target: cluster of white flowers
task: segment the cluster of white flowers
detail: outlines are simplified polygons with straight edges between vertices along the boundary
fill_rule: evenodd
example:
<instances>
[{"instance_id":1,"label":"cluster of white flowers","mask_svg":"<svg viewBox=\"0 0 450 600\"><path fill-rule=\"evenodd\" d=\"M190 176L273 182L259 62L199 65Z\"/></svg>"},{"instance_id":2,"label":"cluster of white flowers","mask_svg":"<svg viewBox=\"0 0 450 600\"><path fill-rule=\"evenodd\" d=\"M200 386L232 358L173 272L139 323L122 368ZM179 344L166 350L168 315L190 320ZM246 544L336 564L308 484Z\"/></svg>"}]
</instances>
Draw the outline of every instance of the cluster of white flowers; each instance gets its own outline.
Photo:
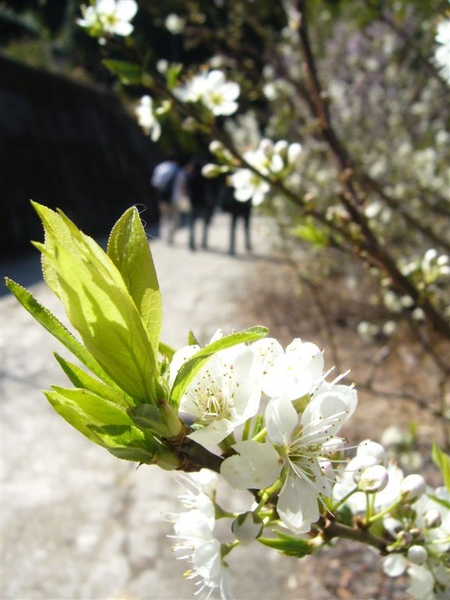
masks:
<instances>
[{"instance_id":1,"label":"cluster of white flowers","mask_svg":"<svg viewBox=\"0 0 450 600\"><path fill-rule=\"evenodd\" d=\"M378 534L383 536L388 554L383 561L384 572L393 577L408 572L411 578L411 595L434 600L446 597L450 588L449 562L450 540L450 493L442 488L429 490L422 476L415 474L406 475L380 444L368 439L360 443L353 458L343 465L344 438L339 437L341 429L357 408L357 394L353 387L342 383L340 376L329 383L322 353L316 345L296 338L285 349L272 337L249 343L242 343L217 351L194 376L181 397L180 412L193 431L187 436L212 452L218 451L224 456L219 475L206 470L183 477L189 491L180 498L188 511L172 516L177 542L175 548L193 565L187 576L194 578L207 595L218 588L222 598L230 598L230 586L224 557L237 545L259 539L266 527L282 526L296 536L312 532L321 516L336 514L344 506L368 528L376 523ZM220 477L234 488L251 492L245 512L228 514L217 502L216 489ZM198 345L188 345L175 352L168 373L168 383L171 388L184 364L200 350ZM223 544L217 539L215 520L234 518L228 534L233 540ZM212 338L211 343L220 341L224 334L219 330Z\"/></svg>"},{"instance_id":2,"label":"cluster of white flowers","mask_svg":"<svg viewBox=\"0 0 450 600\"><path fill-rule=\"evenodd\" d=\"M259 142L257 149L244 151L242 155L244 166L236 168L233 157L219 141L213 141L210 145L210 150L223 165L210 164L206 165L203 171L205 177L215 177L222 173L231 171L230 183L235 189L234 195L237 200L243 202L251 201L255 205L261 204L270 190L270 184L268 180L284 180L295 171L302 153L302 146L298 143L289 143L285 140L280 140L275 143L266 137Z\"/></svg>"},{"instance_id":3,"label":"cluster of white flowers","mask_svg":"<svg viewBox=\"0 0 450 600\"><path fill-rule=\"evenodd\" d=\"M258 173L273 178L285 177L288 171L295 167L301 153L303 147L298 143L289 144L286 140L281 140L275 143L265 137L260 143L257 149L244 152L243 157L246 162L251 166L255 168L255 171L244 167L236 170L231 176L231 183L235 190L235 198L240 201L247 201L252 200L254 206L262 203L266 195L270 189L269 183L258 175Z\"/></svg>"},{"instance_id":4,"label":"cluster of white flowers","mask_svg":"<svg viewBox=\"0 0 450 600\"><path fill-rule=\"evenodd\" d=\"M228 116L236 112L238 106L237 99L240 93L240 88L237 83L227 81L224 73L220 70L214 69L215 70L205 71L200 73L187 80L184 84L175 89L174 93L180 101L195 103L199 102L209 109L216 116Z\"/></svg>"},{"instance_id":5,"label":"cluster of white flowers","mask_svg":"<svg viewBox=\"0 0 450 600\"><path fill-rule=\"evenodd\" d=\"M381 519L383 527L389 538L390 543L387 548L389 554L383 559L383 570L389 576L396 577L407 571L411 579L410 592L417 600L447 598L450 590L450 492L444 488L433 490L427 486L423 477L417 474L405 475L395 462L387 459L386 451L382 445L370 440L365 440L359 444L356 455L339 475L333 490L334 498L344 503L354 515L368 515L369 523Z\"/></svg>"},{"instance_id":6,"label":"cluster of white flowers","mask_svg":"<svg viewBox=\"0 0 450 600\"><path fill-rule=\"evenodd\" d=\"M188 511L170 515L176 535L170 536L177 540L173 547L179 559L188 559L191 564L191 569L185 573L186 577L195 581L199 588L198 593L204 593L208 598L214 589L220 589L221 599L226 600L231 597L229 575L222 558L222 547L219 541L215 536L215 526L216 522L214 498L219 477L211 471L205 469L199 472L183 477L182 482L185 488L185 492L180 498Z\"/></svg>"},{"instance_id":7,"label":"cluster of white flowers","mask_svg":"<svg viewBox=\"0 0 450 600\"><path fill-rule=\"evenodd\" d=\"M108 34L112 35L127 36L131 34L133 30L133 26L130 22L134 17L137 11L138 6L135 0L96 0L95 3L88 6L82 6L81 9L83 18L76 22L82 27L89 30L90 34L96 37L102 37Z\"/></svg>"},{"instance_id":8,"label":"cluster of white flowers","mask_svg":"<svg viewBox=\"0 0 450 600\"><path fill-rule=\"evenodd\" d=\"M415 260L405 261L401 264L401 270L404 275L413 277L415 276L420 278L420 281L424 287L432 284L442 277L448 277L450 274L450 265L449 256L444 254L438 254L435 248L430 248L425 252L423 256Z\"/></svg>"},{"instance_id":9,"label":"cluster of white flowers","mask_svg":"<svg viewBox=\"0 0 450 600\"><path fill-rule=\"evenodd\" d=\"M217 352L191 382L181 400L180 411L193 421L193 432L188 436L208 448L233 434L233 454L222 463L221 474L234 487L241 489L264 489L278 482L280 490L277 510L284 524L295 533L307 532L319 517L318 499L331 495L333 475L329 468L329 455L344 442L335 436L357 407L357 395L353 387L334 382L327 382L322 353L316 345L296 339L284 349L274 338L267 338L248 345L242 344ZM265 429L252 439L242 437L240 441L235 441L239 426L256 415L260 408L263 398L265 402L264 415ZM170 379L171 384L184 363L198 350L198 346L187 346L176 353L171 364Z\"/></svg>"}]
</instances>

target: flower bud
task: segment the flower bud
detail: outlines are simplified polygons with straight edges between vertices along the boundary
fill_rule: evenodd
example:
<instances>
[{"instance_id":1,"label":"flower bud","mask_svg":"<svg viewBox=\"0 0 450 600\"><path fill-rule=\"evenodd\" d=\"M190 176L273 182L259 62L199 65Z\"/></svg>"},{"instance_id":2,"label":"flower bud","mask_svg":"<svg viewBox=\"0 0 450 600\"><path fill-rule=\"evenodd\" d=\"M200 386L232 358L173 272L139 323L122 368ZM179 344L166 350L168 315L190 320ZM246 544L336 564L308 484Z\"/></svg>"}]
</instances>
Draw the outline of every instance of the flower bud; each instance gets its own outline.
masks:
<instances>
[{"instance_id":1,"label":"flower bud","mask_svg":"<svg viewBox=\"0 0 450 600\"><path fill-rule=\"evenodd\" d=\"M362 491L369 493L376 493L382 491L388 483L389 477L387 469L381 465L374 465L365 469L362 473L357 487Z\"/></svg>"},{"instance_id":2,"label":"flower bud","mask_svg":"<svg viewBox=\"0 0 450 600\"><path fill-rule=\"evenodd\" d=\"M287 153L288 164L291 165L295 164L298 160L302 153L302 147L300 143L292 143L294 144L290 144Z\"/></svg>"},{"instance_id":3,"label":"flower bud","mask_svg":"<svg viewBox=\"0 0 450 600\"><path fill-rule=\"evenodd\" d=\"M357 456L371 456L375 459L378 464L383 464L386 458L386 453L384 447L380 444L371 440L367 439L360 443L357 450Z\"/></svg>"},{"instance_id":4,"label":"flower bud","mask_svg":"<svg viewBox=\"0 0 450 600\"><path fill-rule=\"evenodd\" d=\"M221 166L210 163L205 165L204 165L201 170L203 177L208 178L214 178L228 171L228 167L221 167Z\"/></svg>"},{"instance_id":5,"label":"flower bud","mask_svg":"<svg viewBox=\"0 0 450 600\"><path fill-rule=\"evenodd\" d=\"M386 531L390 534L393 539L397 538L397 535L401 529L402 525L400 521L399 520L392 517L385 517L383 520L383 525Z\"/></svg>"},{"instance_id":6,"label":"flower bud","mask_svg":"<svg viewBox=\"0 0 450 600\"><path fill-rule=\"evenodd\" d=\"M420 565L424 564L427 559L428 555L427 550L423 546L417 545L413 545L408 549L407 556L408 560L412 563L416 565Z\"/></svg>"},{"instance_id":7,"label":"flower bud","mask_svg":"<svg viewBox=\"0 0 450 600\"><path fill-rule=\"evenodd\" d=\"M259 145L259 149L265 154L265 156L269 157L272 155L274 148L273 142L269 139L267 138L263 138L260 143Z\"/></svg>"},{"instance_id":8,"label":"flower bud","mask_svg":"<svg viewBox=\"0 0 450 600\"><path fill-rule=\"evenodd\" d=\"M217 140L213 140L209 145L209 149L211 153L217 156L218 156L223 152L225 148L222 142L221 142Z\"/></svg>"},{"instance_id":9,"label":"flower bud","mask_svg":"<svg viewBox=\"0 0 450 600\"><path fill-rule=\"evenodd\" d=\"M413 502L419 498L426 490L426 483L424 479L421 475L415 474L411 474L404 478L400 485L400 492L404 500L408 502Z\"/></svg>"},{"instance_id":10,"label":"flower bud","mask_svg":"<svg viewBox=\"0 0 450 600\"><path fill-rule=\"evenodd\" d=\"M438 510L436 509L430 509L425 515L424 517L426 526L429 528L435 528L440 527L442 523L442 519L440 514Z\"/></svg>"},{"instance_id":11,"label":"flower bud","mask_svg":"<svg viewBox=\"0 0 450 600\"><path fill-rule=\"evenodd\" d=\"M243 544L249 543L257 538L261 535L263 528L263 524L261 518L255 513L249 511L239 515L233 522L231 529L236 538Z\"/></svg>"},{"instance_id":12,"label":"flower bud","mask_svg":"<svg viewBox=\"0 0 450 600\"><path fill-rule=\"evenodd\" d=\"M288 147L288 142L285 140L280 140L275 143L274 150L275 152L284 158L286 155Z\"/></svg>"},{"instance_id":13,"label":"flower bud","mask_svg":"<svg viewBox=\"0 0 450 600\"><path fill-rule=\"evenodd\" d=\"M412 537L409 531L405 530L403 530L398 533L397 540L402 543L403 546L408 546L410 545L412 541Z\"/></svg>"},{"instance_id":14,"label":"flower bud","mask_svg":"<svg viewBox=\"0 0 450 600\"><path fill-rule=\"evenodd\" d=\"M360 455L353 458L346 467L346 471L353 472L353 479L355 483L358 483L361 477L362 472L366 469L377 464L376 460L373 457L369 456Z\"/></svg>"}]
</instances>

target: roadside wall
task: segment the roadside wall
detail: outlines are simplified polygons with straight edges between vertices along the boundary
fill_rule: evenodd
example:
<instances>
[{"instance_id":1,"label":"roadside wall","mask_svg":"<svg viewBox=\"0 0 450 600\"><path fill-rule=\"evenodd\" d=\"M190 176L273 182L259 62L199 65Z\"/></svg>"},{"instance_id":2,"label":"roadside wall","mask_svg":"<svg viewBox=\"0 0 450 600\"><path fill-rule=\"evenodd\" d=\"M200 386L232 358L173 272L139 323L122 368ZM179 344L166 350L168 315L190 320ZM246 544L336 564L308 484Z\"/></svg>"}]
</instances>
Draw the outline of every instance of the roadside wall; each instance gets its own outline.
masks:
<instances>
[{"instance_id":1,"label":"roadside wall","mask_svg":"<svg viewBox=\"0 0 450 600\"><path fill-rule=\"evenodd\" d=\"M77 84L65 78L31 68L0 56L0 253L7 256L29 247L29 239L42 239L42 228L28 202L32 199L51 207L59 207L79 225L91 234L107 232L125 209L134 204L141 204L152 208L151 172L156 161L156 150L114 95ZM153 218L150 210L145 213L144 219L151 224Z\"/></svg>"}]
</instances>

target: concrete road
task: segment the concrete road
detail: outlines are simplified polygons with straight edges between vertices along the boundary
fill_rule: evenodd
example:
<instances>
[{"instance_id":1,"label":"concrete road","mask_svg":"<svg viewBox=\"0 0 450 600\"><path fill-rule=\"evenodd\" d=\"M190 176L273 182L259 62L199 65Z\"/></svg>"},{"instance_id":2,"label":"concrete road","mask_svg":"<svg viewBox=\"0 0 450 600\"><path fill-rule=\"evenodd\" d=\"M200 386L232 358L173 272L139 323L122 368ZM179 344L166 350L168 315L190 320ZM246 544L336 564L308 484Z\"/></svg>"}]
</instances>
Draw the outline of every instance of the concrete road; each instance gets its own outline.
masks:
<instances>
[{"instance_id":1,"label":"concrete road","mask_svg":"<svg viewBox=\"0 0 450 600\"><path fill-rule=\"evenodd\" d=\"M2 600L186 600L194 597L194 585L182 577L188 563L175 560L167 535L173 532L165 518L167 514L181 509L176 497L179 490L174 474L118 460L88 441L53 412L41 392L52 384L67 384L52 354L59 346L8 294L1 296L2 438L1 522L2 534ZM268 251L268 230L266 221L254 219L254 256L240 253L234 258L227 255L228 217L219 213L212 226L210 252L187 250L187 230L180 230L174 246L169 246L162 240L154 241L152 247L164 300L163 340L177 347L184 344L188 330L192 328L203 344L219 326L227 331L252 325L240 310L240 302L259 262ZM330 599L318 583L310 579L311 563L287 559L255 543L231 554L236 600L275 600ZM37 252L33 257L2 263L2 273L27 286L42 303L61 316L57 301L40 280Z\"/></svg>"}]
</instances>

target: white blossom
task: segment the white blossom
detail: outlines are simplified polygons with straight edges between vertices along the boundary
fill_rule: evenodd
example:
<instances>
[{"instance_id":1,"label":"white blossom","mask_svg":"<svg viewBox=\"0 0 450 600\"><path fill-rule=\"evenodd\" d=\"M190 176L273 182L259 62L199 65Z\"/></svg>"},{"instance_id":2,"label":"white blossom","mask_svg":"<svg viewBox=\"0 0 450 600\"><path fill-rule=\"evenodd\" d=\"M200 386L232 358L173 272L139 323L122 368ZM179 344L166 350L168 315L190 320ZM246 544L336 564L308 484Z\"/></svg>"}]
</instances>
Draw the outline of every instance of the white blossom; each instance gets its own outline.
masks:
<instances>
[{"instance_id":1,"label":"white blossom","mask_svg":"<svg viewBox=\"0 0 450 600\"><path fill-rule=\"evenodd\" d=\"M318 501L321 496L330 497L333 484L326 475L321 463L327 458L326 444L338 434L341 428L354 412L357 402L356 392L351 388L344 386L334 386L334 388L320 392L313 396L300 418L291 401L285 397L271 400L266 410L266 424L269 438L280 448L281 454L285 460L284 469L285 480L279 496L277 507L278 512L285 525L293 531L304 534L319 517Z\"/></svg>"},{"instance_id":2,"label":"white blossom","mask_svg":"<svg viewBox=\"0 0 450 600\"><path fill-rule=\"evenodd\" d=\"M225 459L220 472L236 487L246 489L258 482L263 486L269 486L280 476L282 485L277 504L277 511L284 524L295 533L306 533L319 517L319 499L331 495L332 485L327 467L329 455L335 447L334 441L341 428L355 410L357 402L356 391L351 387L323 382L321 354L314 345L309 346L298 341L292 347L294 361L288 360L278 364L278 358L287 356L283 353L279 354L279 350L274 342L269 340L268 353L260 352L265 347L257 341L253 346L255 353L266 359L264 367L277 372L280 377L279 397L272 397L265 411L265 420L268 443L249 442L237 449L241 454ZM312 397L301 414L298 414L291 399L313 391ZM300 379L291 372L297 370L305 377L306 383L301 384ZM284 393L283 382L286 378L291 380L287 387L288 393ZM263 385L264 389L272 387L270 380ZM278 454L271 452L269 442L273 445ZM309 348L308 352L302 353L302 346Z\"/></svg>"},{"instance_id":3,"label":"white blossom","mask_svg":"<svg viewBox=\"0 0 450 600\"><path fill-rule=\"evenodd\" d=\"M153 101L151 97L145 94L141 99L135 110L138 122L144 131L146 133L151 136L152 141L157 141L161 134L161 126L155 114L153 106Z\"/></svg>"},{"instance_id":4,"label":"white blossom","mask_svg":"<svg viewBox=\"0 0 450 600\"><path fill-rule=\"evenodd\" d=\"M104 34L113 34L121 36L127 36L132 33L133 27L130 22L136 14L138 7L137 3L133 0L96 0L93 5L83 6L81 8L83 18L78 20L79 25L90 30L95 35L100 36Z\"/></svg>"},{"instance_id":5,"label":"white blossom","mask_svg":"<svg viewBox=\"0 0 450 600\"><path fill-rule=\"evenodd\" d=\"M174 13L170 13L165 20L165 26L170 33L174 35L180 34L183 30L185 25L185 19Z\"/></svg>"},{"instance_id":6,"label":"white blossom","mask_svg":"<svg viewBox=\"0 0 450 600\"><path fill-rule=\"evenodd\" d=\"M438 22L437 31L435 38L438 45L434 55L435 61L440 69L442 75L445 80L450 83L450 20L449 19Z\"/></svg>"},{"instance_id":7,"label":"white blossom","mask_svg":"<svg viewBox=\"0 0 450 600\"><path fill-rule=\"evenodd\" d=\"M227 600L231 598L229 577L227 568L221 557L221 544L215 536L215 508L213 499L219 476L205 469L198 473L188 474L181 479L186 491L180 498L183 504L188 510L182 513L170 515L170 519L173 524L175 534L171 537L177 540L173 547L179 559L187 559L192 567L184 574L188 579L192 579L199 587L198 593L208 598L215 589L219 590L222 600Z\"/></svg>"},{"instance_id":8,"label":"white blossom","mask_svg":"<svg viewBox=\"0 0 450 600\"><path fill-rule=\"evenodd\" d=\"M181 399L180 410L193 418L195 431L189 434L190 438L204 445L211 445L219 443L238 426L258 412L261 395L259 370L256 357L249 347L243 344L239 344L230 348L219 351L212 356L190 383ZM170 384L172 385L181 366L199 350L199 346L191 345L183 348L176 352L170 366Z\"/></svg>"},{"instance_id":9,"label":"white blossom","mask_svg":"<svg viewBox=\"0 0 450 600\"><path fill-rule=\"evenodd\" d=\"M279 342L273 338L265 338L252 344L252 348L258 355L263 362L262 387L264 393L270 397L278 397L285 396L291 400L295 400L313 391L323 379L324 360L322 352L314 343L304 342L299 338L295 338L284 350Z\"/></svg>"},{"instance_id":10,"label":"white blossom","mask_svg":"<svg viewBox=\"0 0 450 600\"><path fill-rule=\"evenodd\" d=\"M411 474L404 478L400 485L400 489L399 490L405 502L413 502L422 496L425 492L426 488L426 484L424 479L421 475L417 474Z\"/></svg>"},{"instance_id":11,"label":"white blossom","mask_svg":"<svg viewBox=\"0 0 450 600\"><path fill-rule=\"evenodd\" d=\"M174 91L177 97L184 102L200 102L206 106L215 116L227 116L232 114L237 110L238 106L237 99L240 93L240 88L237 83L227 81L223 72L215 69L216 70L206 71L196 75Z\"/></svg>"},{"instance_id":12,"label":"white blossom","mask_svg":"<svg viewBox=\"0 0 450 600\"><path fill-rule=\"evenodd\" d=\"M260 177L254 172L249 169L241 168L235 171L231 176L230 180L232 185L235 189L234 195L237 200L243 202L249 201L251 200L254 205L258 205L262 203L266 195L270 189L269 183Z\"/></svg>"}]
</instances>

